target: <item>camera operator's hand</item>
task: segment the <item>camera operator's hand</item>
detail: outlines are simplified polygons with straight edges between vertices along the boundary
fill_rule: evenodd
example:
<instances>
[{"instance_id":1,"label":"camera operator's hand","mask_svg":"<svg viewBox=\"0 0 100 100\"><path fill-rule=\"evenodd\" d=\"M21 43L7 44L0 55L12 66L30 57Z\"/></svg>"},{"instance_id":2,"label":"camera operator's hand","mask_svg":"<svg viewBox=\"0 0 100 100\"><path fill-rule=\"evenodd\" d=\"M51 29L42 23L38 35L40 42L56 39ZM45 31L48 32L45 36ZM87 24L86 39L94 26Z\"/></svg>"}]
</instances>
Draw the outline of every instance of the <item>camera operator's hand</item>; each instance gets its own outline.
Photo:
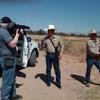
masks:
<instances>
[{"instance_id":1,"label":"camera operator's hand","mask_svg":"<svg viewBox=\"0 0 100 100\"><path fill-rule=\"evenodd\" d=\"M18 35L20 35L18 31L19 29L16 30L16 35L20 36Z\"/></svg>"},{"instance_id":2,"label":"camera operator's hand","mask_svg":"<svg viewBox=\"0 0 100 100\"><path fill-rule=\"evenodd\" d=\"M9 46L13 48L15 48L18 42L19 37L22 35L23 35L24 32L23 29L18 29L17 28L16 33L12 41L10 41Z\"/></svg>"},{"instance_id":3,"label":"camera operator's hand","mask_svg":"<svg viewBox=\"0 0 100 100\"><path fill-rule=\"evenodd\" d=\"M22 35L24 34L24 30L22 29L20 29L21 36Z\"/></svg>"},{"instance_id":4,"label":"camera operator's hand","mask_svg":"<svg viewBox=\"0 0 100 100\"><path fill-rule=\"evenodd\" d=\"M23 35L24 33L23 29L19 29L19 27L16 31L16 34Z\"/></svg>"}]
</instances>

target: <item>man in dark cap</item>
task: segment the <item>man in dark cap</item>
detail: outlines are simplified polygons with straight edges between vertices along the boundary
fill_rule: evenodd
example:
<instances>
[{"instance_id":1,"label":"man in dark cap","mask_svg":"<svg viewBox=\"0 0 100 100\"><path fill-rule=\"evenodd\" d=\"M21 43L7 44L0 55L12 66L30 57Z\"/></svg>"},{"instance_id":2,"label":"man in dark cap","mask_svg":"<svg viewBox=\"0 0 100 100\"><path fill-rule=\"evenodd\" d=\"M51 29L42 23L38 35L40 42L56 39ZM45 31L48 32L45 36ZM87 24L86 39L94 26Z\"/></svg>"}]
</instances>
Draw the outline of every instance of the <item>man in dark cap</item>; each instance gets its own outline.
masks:
<instances>
[{"instance_id":1,"label":"man in dark cap","mask_svg":"<svg viewBox=\"0 0 100 100\"><path fill-rule=\"evenodd\" d=\"M12 22L10 18L5 16L6 17L1 18L0 23L8 23Z\"/></svg>"},{"instance_id":2,"label":"man in dark cap","mask_svg":"<svg viewBox=\"0 0 100 100\"><path fill-rule=\"evenodd\" d=\"M16 95L15 76L16 78L15 74L16 58L16 45L18 41L18 39L20 35L18 31L20 29L17 29L15 33L15 37L13 39L8 30L8 28L9 24L13 21L8 17L3 17L2 19L1 17L0 24L0 66L2 70L2 81L1 96L1 100L15 100L19 98L23 98L19 95ZM23 32L22 28L20 31L23 33Z\"/></svg>"}]
</instances>

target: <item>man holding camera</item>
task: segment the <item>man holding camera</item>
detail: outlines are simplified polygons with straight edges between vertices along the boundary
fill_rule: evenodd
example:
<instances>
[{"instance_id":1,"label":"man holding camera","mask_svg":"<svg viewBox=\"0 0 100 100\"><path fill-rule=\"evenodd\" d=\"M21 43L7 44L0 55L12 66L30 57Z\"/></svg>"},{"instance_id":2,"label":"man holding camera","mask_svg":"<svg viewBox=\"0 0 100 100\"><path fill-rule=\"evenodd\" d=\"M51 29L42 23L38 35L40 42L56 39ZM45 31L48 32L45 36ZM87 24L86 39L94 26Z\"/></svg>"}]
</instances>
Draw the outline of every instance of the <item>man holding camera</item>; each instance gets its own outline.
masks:
<instances>
[{"instance_id":1,"label":"man holding camera","mask_svg":"<svg viewBox=\"0 0 100 100\"><path fill-rule=\"evenodd\" d=\"M18 41L18 39L20 35L18 31L20 30L19 29L16 30L14 38L13 39L9 32L8 30L9 30L8 28L10 24L13 21L8 17L3 17L2 19L1 17L0 24L0 66L2 70L2 81L1 96L1 100L15 100L23 97L19 95L16 95L16 89L15 82L16 78L15 80L16 74L15 70L16 64L16 45ZM23 33L23 31L24 30L20 29L21 32Z\"/></svg>"},{"instance_id":2,"label":"man holding camera","mask_svg":"<svg viewBox=\"0 0 100 100\"><path fill-rule=\"evenodd\" d=\"M87 55L87 60L86 58L87 66L86 75L84 76L86 76L85 80L86 82L86 86L89 87L90 85L90 80L91 70L94 64L96 66L99 71L100 74L100 43L98 39L96 38L97 36L97 34L95 30L93 29L92 29L89 34L90 38L87 42L87 49L86 47Z\"/></svg>"},{"instance_id":3,"label":"man holding camera","mask_svg":"<svg viewBox=\"0 0 100 100\"><path fill-rule=\"evenodd\" d=\"M61 39L56 36L55 35L55 26L53 25L49 25L48 28L48 35L43 39L42 43L42 47L46 49L46 67L47 81L47 86L50 86L51 84L51 72L52 64L53 64L56 76L56 84L59 89L61 89L61 76L60 69L59 60L61 59L63 50L63 46L61 40Z\"/></svg>"}]
</instances>

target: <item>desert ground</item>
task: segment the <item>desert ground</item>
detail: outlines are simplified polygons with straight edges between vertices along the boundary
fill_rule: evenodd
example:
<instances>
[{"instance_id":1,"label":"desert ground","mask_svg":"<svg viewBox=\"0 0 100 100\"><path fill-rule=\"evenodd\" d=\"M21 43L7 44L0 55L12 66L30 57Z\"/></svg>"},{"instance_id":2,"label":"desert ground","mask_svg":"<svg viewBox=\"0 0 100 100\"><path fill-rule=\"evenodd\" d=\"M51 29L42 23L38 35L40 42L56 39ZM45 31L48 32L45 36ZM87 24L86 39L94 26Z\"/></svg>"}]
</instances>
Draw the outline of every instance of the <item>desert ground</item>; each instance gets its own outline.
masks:
<instances>
[{"instance_id":1,"label":"desert ground","mask_svg":"<svg viewBox=\"0 0 100 100\"><path fill-rule=\"evenodd\" d=\"M92 82L90 88L87 88L84 83L84 79L86 68L86 64L85 59L86 54L85 52L86 42L88 38L78 37L62 37L65 47L63 56L61 60L60 61L61 76L62 76L61 80L62 84L62 88L60 89L58 89L55 85L55 73L53 67L52 70L52 82L51 87L47 87L46 82L46 76L45 72L46 68L45 59L45 53L42 49L42 51L40 51L39 59L38 57L36 67L32 67L28 66L27 68L24 68L17 70L17 76L16 80L17 90L17 94L19 94L23 96L23 99L21 100L100 100L100 78L98 71L95 67L93 67L91 81L92 79ZM39 42L40 44L41 39L45 36L31 36L33 40ZM1 78L0 80L1 82Z\"/></svg>"}]
</instances>

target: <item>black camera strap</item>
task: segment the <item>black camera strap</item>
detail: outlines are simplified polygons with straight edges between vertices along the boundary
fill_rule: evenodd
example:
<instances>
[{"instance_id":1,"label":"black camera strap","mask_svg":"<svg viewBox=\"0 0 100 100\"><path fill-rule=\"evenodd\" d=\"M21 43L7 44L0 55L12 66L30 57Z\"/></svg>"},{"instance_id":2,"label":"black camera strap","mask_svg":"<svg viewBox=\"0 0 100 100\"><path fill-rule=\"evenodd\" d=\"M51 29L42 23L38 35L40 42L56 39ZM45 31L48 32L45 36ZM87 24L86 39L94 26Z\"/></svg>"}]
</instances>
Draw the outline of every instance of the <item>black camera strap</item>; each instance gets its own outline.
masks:
<instances>
[{"instance_id":1,"label":"black camera strap","mask_svg":"<svg viewBox=\"0 0 100 100\"><path fill-rule=\"evenodd\" d=\"M49 38L51 42L54 47L55 49L56 47L53 42L51 38Z\"/></svg>"}]
</instances>

